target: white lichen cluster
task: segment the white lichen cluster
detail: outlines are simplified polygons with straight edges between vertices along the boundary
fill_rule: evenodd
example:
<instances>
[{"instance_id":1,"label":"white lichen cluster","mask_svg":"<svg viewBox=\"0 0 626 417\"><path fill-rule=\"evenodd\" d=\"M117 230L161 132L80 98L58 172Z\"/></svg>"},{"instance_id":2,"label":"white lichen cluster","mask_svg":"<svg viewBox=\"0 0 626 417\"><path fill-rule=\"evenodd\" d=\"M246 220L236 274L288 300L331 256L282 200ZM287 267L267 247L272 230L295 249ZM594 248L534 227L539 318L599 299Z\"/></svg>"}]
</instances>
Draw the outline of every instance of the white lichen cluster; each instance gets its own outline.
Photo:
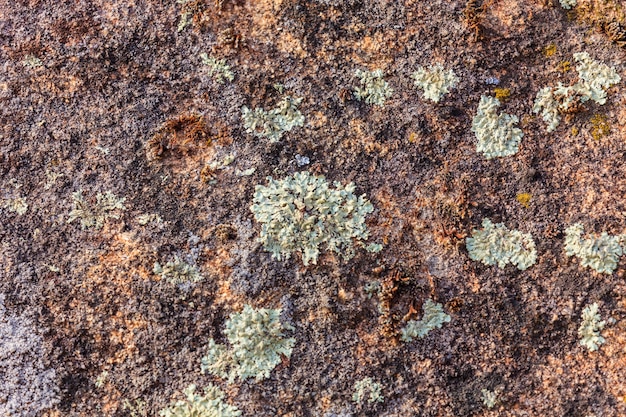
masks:
<instances>
[{"instance_id":1,"label":"white lichen cluster","mask_svg":"<svg viewBox=\"0 0 626 417\"><path fill-rule=\"evenodd\" d=\"M483 404L489 409L492 409L498 402L498 393L495 391L491 391L486 389L482 389L481 392Z\"/></svg>"},{"instance_id":2,"label":"white lichen cluster","mask_svg":"<svg viewBox=\"0 0 626 417\"><path fill-rule=\"evenodd\" d=\"M2 202L2 207L10 212L15 213L21 216L26 213L28 209L28 205L25 198L21 197L14 197L10 198L5 198Z\"/></svg>"},{"instance_id":3,"label":"white lichen cluster","mask_svg":"<svg viewBox=\"0 0 626 417\"><path fill-rule=\"evenodd\" d=\"M582 322L578 330L578 334L580 338L579 343L590 351L594 351L598 350L599 346L605 343L605 339L600 335L600 331L605 327L605 321L601 321L601 317L598 313L598 303L594 303L584 307L582 314Z\"/></svg>"},{"instance_id":4,"label":"white lichen cluster","mask_svg":"<svg viewBox=\"0 0 626 417\"><path fill-rule=\"evenodd\" d=\"M168 407L159 411L159 416L164 417L237 417L241 415L241 411L236 407L224 402L225 395L220 388L211 384L205 390L204 395L195 394L196 386L192 384L183 391L186 398L175 402Z\"/></svg>"},{"instance_id":5,"label":"white lichen cluster","mask_svg":"<svg viewBox=\"0 0 626 417\"><path fill-rule=\"evenodd\" d=\"M554 131L561 121L560 113L565 113L590 100L601 105L605 104L607 95L606 90L621 80L615 69L604 64L593 60L587 52L573 54L577 64L576 68L580 81L570 86L564 86L559 82L556 87L544 87L537 94L533 108L534 114L541 114L544 121L548 123L547 132Z\"/></svg>"},{"instance_id":6,"label":"white lichen cluster","mask_svg":"<svg viewBox=\"0 0 626 417\"><path fill-rule=\"evenodd\" d=\"M82 195L82 191L77 191L72 194L72 199L74 207L70 213L67 223L72 222L77 219L80 219L82 229L93 227L97 229L102 228L106 219L111 218L118 219L120 215L114 212L117 210L123 210L127 209L124 205L125 198L119 198L111 192L97 193L95 204L89 204Z\"/></svg>"},{"instance_id":7,"label":"white lichen cluster","mask_svg":"<svg viewBox=\"0 0 626 417\"><path fill-rule=\"evenodd\" d=\"M278 142L285 132L291 131L295 127L304 125L304 117L297 107L302 102L302 98L293 98L287 95L278 103L277 107L269 111L259 108L252 110L245 106L242 109L242 118L247 132L253 134L258 137L264 137L269 139L273 143Z\"/></svg>"},{"instance_id":8,"label":"white lichen cluster","mask_svg":"<svg viewBox=\"0 0 626 417\"><path fill-rule=\"evenodd\" d=\"M482 223L483 230L478 230L474 229L471 237L466 238L466 245L469 255L472 260L480 261L484 264L489 265L497 265L502 268L511 263L521 270L525 270L536 262L537 255L534 241L529 233L523 233L517 230L508 230L503 223L493 224L490 219L485 218Z\"/></svg>"},{"instance_id":9,"label":"white lichen cluster","mask_svg":"<svg viewBox=\"0 0 626 417\"><path fill-rule=\"evenodd\" d=\"M234 80L234 74L229 66L224 59L217 59L213 57L209 57L206 53L202 53L198 56L200 56L202 63L208 67L207 69L208 75L214 79L218 84L223 84L225 79L231 82Z\"/></svg>"},{"instance_id":10,"label":"white lichen cluster","mask_svg":"<svg viewBox=\"0 0 626 417\"><path fill-rule=\"evenodd\" d=\"M383 78L384 75L382 70L378 69L373 71L366 71L357 69L355 74L359 78L363 88L359 87L354 87L354 95L359 101L364 100L367 104L371 104L380 106L384 106L385 101L393 94L393 90Z\"/></svg>"},{"instance_id":11,"label":"white lichen cluster","mask_svg":"<svg viewBox=\"0 0 626 417\"><path fill-rule=\"evenodd\" d=\"M285 330L293 330L292 326L280 322L281 309L255 309L249 305L245 305L242 312L232 314L226 322L224 332L230 344L230 348L216 343L213 339L209 340L207 355L202 358L201 372L207 372L233 382L237 378L244 380L252 377L259 381L269 377L270 372L281 362L281 354L289 359L296 339L286 338L283 334Z\"/></svg>"},{"instance_id":12,"label":"white lichen cluster","mask_svg":"<svg viewBox=\"0 0 626 417\"><path fill-rule=\"evenodd\" d=\"M566 229L565 249L567 256L577 256L580 260L580 264L584 267L590 267L600 273L611 274L617 267L620 258L624 253L624 246L626 243L626 235L611 236L604 232L598 237L592 238L583 238L582 236L584 229L581 223L576 223Z\"/></svg>"},{"instance_id":13,"label":"white lichen cluster","mask_svg":"<svg viewBox=\"0 0 626 417\"><path fill-rule=\"evenodd\" d=\"M478 140L476 150L481 153L488 159L513 155L518 152L520 142L523 136L522 130L514 126L518 121L517 116L504 113L498 114L499 100L493 97L487 96L481 96L478 108L477 113L473 119L471 131L475 133Z\"/></svg>"},{"instance_id":14,"label":"white lichen cluster","mask_svg":"<svg viewBox=\"0 0 626 417\"><path fill-rule=\"evenodd\" d=\"M411 76L414 80L414 84L424 91L424 98L437 102L447 93L456 86L459 80L452 70L445 70L441 64L435 64L437 65L432 65L427 69L423 67L419 67Z\"/></svg>"},{"instance_id":15,"label":"white lichen cluster","mask_svg":"<svg viewBox=\"0 0 626 417\"><path fill-rule=\"evenodd\" d=\"M376 402L384 403L384 397L382 394L382 386L379 382L374 382L371 377L365 377L355 383L354 387L354 391L352 399L356 404L362 405L366 398L369 405Z\"/></svg>"},{"instance_id":16,"label":"white lichen cluster","mask_svg":"<svg viewBox=\"0 0 626 417\"><path fill-rule=\"evenodd\" d=\"M316 264L322 244L328 250L341 254L346 260L354 256L354 240L362 246L369 235L365 222L365 216L373 211L373 207L364 194L358 197L354 194L355 185L350 183L344 187L341 183L335 181L333 190L323 176L314 176L305 171L278 181L268 177L268 186L256 185L253 203L251 209L256 220L262 224L259 240L278 260L288 259L293 252L301 252L304 265L311 263ZM382 246L373 244L364 247L370 251L379 251Z\"/></svg>"},{"instance_id":17,"label":"white lichen cluster","mask_svg":"<svg viewBox=\"0 0 626 417\"><path fill-rule=\"evenodd\" d=\"M197 267L189 264L185 262L177 256L175 256L174 260L168 262L162 266L157 261L154 265L153 272L169 282L176 285L183 285L198 282L204 279Z\"/></svg>"},{"instance_id":18,"label":"white lichen cluster","mask_svg":"<svg viewBox=\"0 0 626 417\"><path fill-rule=\"evenodd\" d=\"M576 6L577 2L577 0L559 0L561 6L565 9L571 9L571 8Z\"/></svg>"},{"instance_id":19,"label":"white lichen cluster","mask_svg":"<svg viewBox=\"0 0 626 417\"><path fill-rule=\"evenodd\" d=\"M424 338L431 330L442 327L443 323L450 322L451 318L450 316L443 312L443 307L441 304L433 302L431 299L427 299L423 305L423 317L419 320L410 320L402 330L401 340L405 342L411 342L415 337Z\"/></svg>"},{"instance_id":20,"label":"white lichen cluster","mask_svg":"<svg viewBox=\"0 0 626 417\"><path fill-rule=\"evenodd\" d=\"M43 66L41 59L33 55L26 55L22 61L22 65L29 68L35 68Z\"/></svg>"}]
</instances>

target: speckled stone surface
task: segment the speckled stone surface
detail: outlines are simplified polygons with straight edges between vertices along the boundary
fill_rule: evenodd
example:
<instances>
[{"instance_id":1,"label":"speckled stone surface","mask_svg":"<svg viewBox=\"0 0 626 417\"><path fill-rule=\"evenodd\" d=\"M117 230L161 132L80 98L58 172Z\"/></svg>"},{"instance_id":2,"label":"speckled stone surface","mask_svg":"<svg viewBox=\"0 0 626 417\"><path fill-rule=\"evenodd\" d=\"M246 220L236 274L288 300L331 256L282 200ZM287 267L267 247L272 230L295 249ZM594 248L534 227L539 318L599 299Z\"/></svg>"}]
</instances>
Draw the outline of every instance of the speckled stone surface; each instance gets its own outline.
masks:
<instances>
[{"instance_id":1,"label":"speckled stone surface","mask_svg":"<svg viewBox=\"0 0 626 417\"><path fill-rule=\"evenodd\" d=\"M86 1L1 1L0 12L0 287L7 314L28 318L42 339L46 368L54 370L61 400L43 417L155 416L191 384L217 384L245 416L377 416L535 416L616 417L626 415L626 295L624 258L613 274L598 274L564 253L564 230L579 221L588 233L626 233L626 70L617 26L606 36L609 22L624 23L617 1L582 0L569 12L550 0L496 0L468 9L462 0L308 0ZM358 250L351 261L324 250L315 265L304 266L298 256L279 262L257 242L260 229L250 210L255 186L305 170L343 184L355 182L357 195L366 194L375 209L366 219L372 241L385 244L379 254ZM199 372L209 338L224 344L224 321L245 306L283 309L283 320L294 326L295 349L265 380L231 383ZM547 134L545 121L531 112L536 94L542 87L576 82L573 53L582 52L615 68L623 80L608 90L607 104L586 103ZM484 265L469 258L464 240L486 218L532 235L537 247L538 263L524 271ZM499 110L517 116L524 135L516 155L488 160L478 153L471 125L481 95L496 95L495 88L510 90ZM298 108L306 119L274 143L245 131L241 107L271 109L286 95L303 99ZM100 229L82 228L79 221L68 222L77 190L89 205L107 191L125 200ZM410 77L418 67L436 64L454 70L460 82L437 103L425 99ZM452 321L409 344L397 341L403 322L418 318L428 298L442 304ZM358 70L381 70L394 93L381 107L354 98ZM594 353L577 344L582 308L596 301L606 326L601 334L607 341ZM177 257L197 267L205 280L186 287L173 285L153 272L155 262L164 265ZM381 384L384 402L353 403L354 383L368 377ZM201 59L202 54L225 60L234 74L233 81L216 82ZM498 392L497 404L490 410L482 404L482 389ZM364 287L379 280L381 291L369 298ZM131 413L124 403L144 402Z\"/></svg>"}]
</instances>

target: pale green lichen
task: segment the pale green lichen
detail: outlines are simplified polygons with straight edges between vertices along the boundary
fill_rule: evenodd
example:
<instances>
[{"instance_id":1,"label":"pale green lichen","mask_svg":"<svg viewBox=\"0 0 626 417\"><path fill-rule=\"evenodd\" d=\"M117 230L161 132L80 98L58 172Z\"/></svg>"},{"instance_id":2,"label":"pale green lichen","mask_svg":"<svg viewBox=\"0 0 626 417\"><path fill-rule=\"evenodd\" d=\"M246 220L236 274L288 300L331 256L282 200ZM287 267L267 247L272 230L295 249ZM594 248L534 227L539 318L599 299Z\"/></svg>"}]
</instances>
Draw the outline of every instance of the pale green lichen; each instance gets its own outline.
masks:
<instances>
[{"instance_id":1,"label":"pale green lichen","mask_svg":"<svg viewBox=\"0 0 626 417\"><path fill-rule=\"evenodd\" d=\"M259 108L252 110L245 106L242 109L242 118L247 132L253 134L258 137L264 137L269 139L273 143L278 142L282 137L285 132L291 131L294 127L303 126L305 118L297 107L302 102L302 98L294 98L287 96L278 103L277 107L269 111Z\"/></svg>"},{"instance_id":2,"label":"pale green lichen","mask_svg":"<svg viewBox=\"0 0 626 417\"><path fill-rule=\"evenodd\" d=\"M234 80L234 74L229 66L224 59L217 59L213 57L209 57L206 53L202 53L198 56L200 56L202 63L208 67L207 69L208 75L212 77L218 84L223 84L225 79L231 82Z\"/></svg>"},{"instance_id":3,"label":"pale green lichen","mask_svg":"<svg viewBox=\"0 0 626 417\"><path fill-rule=\"evenodd\" d=\"M268 176L268 186L257 185L255 189L254 202L251 208L256 220L262 224L259 240L278 260L288 259L293 252L301 252L304 265L311 263L316 264L322 244L328 250L342 254L346 260L354 256L353 243L366 240L369 235L365 222L365 216L373 211L373 207L364 194L358 197L354 194L355 186L352 182L345 186L338 182L334 183L334 189L330 188L329 184L323 176L314 176L305 171L281 180L275 180ZM380 251L380 245L371 246L365 248L372 251Z\"/></svg>"},{"instance_id":4,"label":"pale green lichen","mask_svg":"<svg viewBox=\"0 0 626 417\"><path fill-rule=\"evenodd\" d=\"M564 9L568 9L568 10L576 6L577 2L577 0L559 0L560 4Z\"/></svg>"},{"instance_id":5,"label":"pale green lichen","mask_svg":"<svg viewBox=\"0 0 626 417\"><path fill-rule=\"evenodd\" d=\"M489 409L492 409L498 402L498 395L496 391L491 391L486 389L482 389L481 391L483 404Z\"/></svg>"},{"instance_id":6,"label":"pale green lichen","mask_svg":"<svg viewBox=\"0 0 626 417\"><path fill-rule=\"evenodd\" d=\"M357 69L355 74L359 79L364 88L358 87L354 87L354 95L359 101L364 100L367 104L371 104L380 106L384 106L385 101L393 94L393 90L383 78L384 75L382 70L378 69L373 71L366 71Z\"/></svg>"},{"instance_id":7,"label":"pale green lichen","mask_svg":"<svg viewBox=\"0 0 626 417\"><path fill-rule=\"evenodd\" d=\"M25 198L21 197L14 197L12 198L5 198L2 203L2 207L6 209L10 212L15 213L21 216L26 213L28 209L28 205Z\"/></svg>"},{"instance_id":8,"label":"pale green lichen","mask_svg":"<svg viewBox=\"0 0 626 417\"><path fill-rule=\"evenodd\" d=\"M576 109L576 106L591 100L601 105L605 104L607 95L606 90L621 80L615 69L591 59L587 52L574 54L574 59L579 63L576 67L580 80L571 86L565 86L560 83L555 87L544 87L537 94L533 108L535 114L541 114L544 121L549 124L546 131L550 132L556 129L561 120L560 113L566 113Z\"/></svg>"},{"instance_id":9,"label":"pale green lichen","mask_svg":"<svg viewBox=\"0 0 626 417\"><path fill-rule=\"evenodd\" d=\"M93 227L97 229L101 229L108 218L118 219L120 215L114 212L117 210L125 210L126 208L123 204L126 198L119 198L110 192L98 193L94 204L89 204L82 195L82 191L77 191L72 194L72 198L74 207L70 213L67 223L72 222L77 219L80 219L82 229Z\"/></svg>"},{"instance_id":10,"label":"pale green lichen","mask_svg":"<svg viewBox=\"0 0 626 417\"><path fill-rule=\"evenodd\" d=\"M164 417L237 417L241 415L241 411L236 407L224 402L225 395L218 387L211 384L205 389L204 395L200 395L195 393L196 386L192 384L182 392L186 398L175 402L168 407L159 412L159 416Z\"/></svg>"},{"instance_id":11,"label":"pale green lichen","mask_svg":"<svg viewBox=\"0 0 626 417\"><path fill-rule=\"evenodd\" d=\"M441 304L433 302L431 299L427 299L423 305L423 317L419 320L410 320L402 330L401 328L401 340L405 342L411 342L415 337L424 338L432 329L441 328L443 324L451 321L451 317L443 312L443 307Z\"/></svg>"},{"instance_id":12,"label":"pale green lichen","mask_svg":"<svg viewBox=\"0 0 626 417\"><path fill-rule=\"evenodd\" d=\"M196 267L185 262L177 256L175 256L174 260L168 262L162 266L157 262L154 265L153 272L169 282L176 285L183 285L198 282L204 279Z\"/></svg>"},{"instance_id":13,"label":"pale green lichen","mask_svg":"<svg viewBox=\"0 0 626 417\"><path fill-rule=\"evenodd\" d=\"M187 5L191 3L194 0L176 0L176 3L182 5L182 9L179 22L177 26L177 32L181 32L191 23L191 19L193 14L190 10L187 9Z\"/></svg>"},{"instance_id":14,"label":"pale green lichen","mask_svg":"<svg viewBox=\"0 0 626 417\"><path fill-rule=\"evenodd\" d=\"M473 118L472 129L478 140L476 150L481 153L488 159L513 155L518 152L520 142L523 136L522 130L513 126L519 122L517 116L502 113L498 114L497 110L500 104L498 99L488 96L481 96L476 116Z\"/></svg>"},{"instance_id":15,"label":"pale green lichen","mask_svg":"<svg viewBox=\"0 0 626 417\"><path fill-rule=\"evenodd\" d=\"M365 377L355 383L354 387L354 391L352 399L356 404L362 405L367 397L368 404L379 402L380 403L384 402L384 397L382 394L382 386L379 382L374 382L371 377Z\"/></svg>"},{"instance_id":16,"label":"pale green lichen","mask_svg":"<svg viewBox=\"0 0 626 417\"><path fill-rule=\"evenodd\" d=\"M590 267L600 273L611 274L617 267L620 257L624 252L624 244L626 241L626 235L611 236L604 232L598 237L584 239L582 236L584 229L581 223L576 223L566 229L565 247L565 251L568 256L577 256L580 260L582 267Z\"/></svg>"},{"instance_id":17,"label":"pale green lichen","mask_svg":"<svg viewBox=\"0 0 626 417\"><path fill-rule=\"evenodd\" d=\"M594 351L598 350L599 346L605 343L605 339L600 335L600 331L605 327L605 321L601 321L601 317L598 313L598 303L594 303L584 307L582 314L582 322L578 330L578 334L581 339L580 339L579 343L590 351Z\"/></svg>"},{"instance_id":18,"label":"pale green lichen","mask_svg":"<svg viewBox=\"0 0 626 417\"><path fill-rule=\"evenodd\" d=\"M33 55L26 55L22 61L22 65L29 68L35 68L43 66L41 59Z\"/></svg>"},{"instance_id":19,"label":"pale green lichen","mask_svg":"<svg viewBox=\"0 0 626 417\"><path fill-rule=\"evenodd\" d=\"M603 98L599 100L592 97L598 104L604 104L606 99L606 90L613 85L618 83L621 79L616 70L603 63L593 60L587 52L582 52L573 54L574 59L578 63L576 67L579 76L582 80L590 85L591 89L597 91L597 95Z\"/></svg>"},{"instance_id":20,"label":"pale green lichen","mask_svg":"<svg viewBox=\"0 0 626 417\"><path fill-rule=\"evenodd\" d=\"M139 398L135 399L134 403L127 399L122 402L123 409L129 412L130 417L148 417L148 409L145 400Z\"/></svg>"},{"instance_id":21,"label":"pale green lichen","mask_svg":"<svg viewBox=\"0 0 626 417\"><path fill-rule=\"evenodd\" d=\"M423 67L419 67L411 76L414 80L414 84L424 91L424 98L437 102L447 93L456 86L459 80L452 70L445 70L441 64L435 64L437 65L432 65L427 69Z\"/></svg>"},{"instance_id":22,"label":"pale green lichen","mask_svg":"<svg viewBox=\"0 0 626 417\"><path fill-rule=\"evenodd\" d=\"M509 263L513 263L519 270L524 270L536 263L537 255L534 241L529 233L523 233L517 230L510 230L505 227L503 223L492 224L491 219L485 218L482 223L483 230L473 230L472 235L466 239L466 245L469 255L472 260L480 261L484 264L489 265L497 265L502 269Z\"/></svg>"},{"instance_id":23,"label":"pale green lichen","mask_svg":"<svg viewBox=\"0 0 626 417\"><path fill-rule=\"evenodd\" d=\"M228 338L230 349L223 345L217 344L213 339L209 340L207 355L202 358L201 370L233 382L237 378L244 380L252 377L259 381L269 377L270 372L281 362L281 355L289 358L296 340L292 338L285 338L283 332L287 330L293 330L292 326L280 322L281 309L256 309L246 304L242 312L232 314L226 323L224 332Z\"/></svg>"},{"instance_id":24,"label":"pale green lichen","mask_svg":"<svg viewBox=\"0 0 626 417\"><path fill-rule=\"evenodd\" d=\"M138 224L144 226L150 223L161 224L163 221L159 214L155 213L146 213L140 215L136 217Z\"/></svg>"}]
</instances>

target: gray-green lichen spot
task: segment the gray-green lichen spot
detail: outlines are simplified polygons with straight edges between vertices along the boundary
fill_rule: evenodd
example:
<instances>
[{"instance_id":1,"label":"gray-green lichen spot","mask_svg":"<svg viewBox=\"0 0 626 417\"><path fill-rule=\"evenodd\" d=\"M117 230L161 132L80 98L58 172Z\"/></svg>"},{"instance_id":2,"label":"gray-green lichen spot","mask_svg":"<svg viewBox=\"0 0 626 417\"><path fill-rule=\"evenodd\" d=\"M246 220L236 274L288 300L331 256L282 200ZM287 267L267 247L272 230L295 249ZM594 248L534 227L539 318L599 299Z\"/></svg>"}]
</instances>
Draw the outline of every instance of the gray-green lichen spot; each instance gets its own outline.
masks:
<instances>
[{"instance_id":1,"label":"gray-green lichen spot","mask_svg":"<svg viewBox=\"0 0 626 417\"><path fill-rule=\"evenodd\" d=\"M495 157L504 157L516 154L518 151L520 142L523 136L521 129L513 126L519 122L517 116L504 113L498 114L497 110L500 105L499 100L493 97L487 96L481 96L477 112L473 119L471 131L475 133L478 140L476 150L484 155L487 159L491 159Z\"/></svg>"},{"instance_id":2,"label":"gray-green lichen spot","mask_svg":"<svg viewBox=\"0 0 626 417\"><path fill-rule=\"evenodd\" d=\"M73 222L75 219L80 219L82 229L93 227L96 229L101 229L108 218L118 219L119 215L115 211L127 209L124 205L125 198L119 198L114 194L110 192L100 193L96 194L96 202L92 204L86 201L82 195L82 191L77 191L72 194L72 198L74 207L70 213L67 223Z\"/></svg>"},{"instance_id":3,"label":"gray-green lichen spot","mask_svg":"<svg viewBox=\"0 0 626 417\"><path fill-rule=\"evenodd\" d=\"M452 70L445 70L441 64L436 64L428 67L428 69L420 67L410 76L412 77L416 86L423 90L424 94L424 98L431 100L434 102L439 102L441 98L453 88L455 87L459 80Z\"/></svg>"},{"instance_id":4,"label":"gray-green lichen spot","mask_svg":"<svg viewBox=\"0 0 626 417\"><path fill-rule=\"evenodd\" d=\"M304 117L297 107L302 102L302 98L294 98L287 96L282 99L274 109L267 111L262 108L256 108L252 110L245 106L242 109L242 118L247 132L259 137L268 138L272 144L281 140L284 133L290 131L295 127L300 127L304 125Z\"/></svg>"},{"instance_id":5,"label":"gray-green lichen spot","mask_svg":"<svg viewBox=\"0 0 626 417\"><path fill-rule=\"evenodd\" d=\"M575 256L579 258L580 262L583 267L590 267L600 273L611 274L616 269L620 258L624 252L624 246L626 243L626 235L611 236L604 232L598 237L592 238L583 238L582 236L584 229L582 224L576 223L566 229L565 251L568 256Z\"/></svg>"},{"instance_id":6,"label":"gray-green lichen spot","mask_svg":"<svg viewBox=\"0 0 626 417\"><path fill-rule=\"evenodd\" d=\"M173 261L169 261L163 266L158 263L154 263L153 272L169 282L176 285L186 285L201 281L204 279L200 272L196 267L185 262L176 255Z\"/></svg>"},{"instance_id":7,"label":"gray-green lichen spot","mask_svg":"<svg viewBox=\"0 0 626 417\"><path fill-rule=\"evenodd\" d=\"M589 100L601 105L605 104L607 95L606 90L621 80L616 70L602 63L593 60L587 52L573 54L574 58L578 63L576 67L580 80L571 86L565 86L559 82L556 87L544 87L537 94L533 108L534 114L541 114L544 121L548 124L547 128L548 132L554 131L561 121L560 113L566 113Z\"/></svg>"},{"instance_id":8,"label":"gray-green lichen spot","mask_svg":"<svg viewBox=\"0 0 626 417\"><path fill-rule=\"evenodd\" d=\"M380 106L384 106L386 100L393 94L393 90L383 78L384 75L382 70L378 69L373 71L366 71L358 69L355 74L358 77L363 88L359 87L354 87L354 95L359 101L364 100L367 104L371 104Z\"/></svg>"},{"instance_id":9,"label":"gray-green lichen spot","mask_svg":"<svg viewBox=\"0 0 626 417\"><path fill-rule=\"evenodd\" d=\"M232 382L237 378L244 380L253 376L258 381L269 377L270 372L281 362L281 355L289 358L296 340L292 338L285 338L283 334L284 330L293 330L292 326L280 322L281 309L255 309L246 304L242 312L232 314L226 322L225 332L231 348L215 343L214 339L209 340L207 355L202 358L201 370L228 380Z\"/></svg>"},{"instance_id":10,"label":"gray-green lichen spot","mask_svg":"<svg viewBox=\"0 0 626 417\"><path fill-rule=\"evenodd\" d=\"M262 224L259 240L278 260L288 259L293 252L301 252L304 265L311 263L316 264L322 244L328 250L341 254L346 260L354 256L354 241L365 241L369 235L365 222L365 216L373 211L373 207L364 194L358 197L354 194L355 186L352 182L344 187L341 183L335 181L333 190L323 176L314 176L305 171L278 181L268 177L268 186L257 185L251 209L256 220ZM376 252L382 249L380 245L374 244L365 246L368 251Z\"/></svg>"},{"instance_id":11,"label":"gray-green lichen spot","mask_svg":"<svg viewBox=\"0 0 626 417\"><path fill-rule=\"evenodd\" d=\"M234 80L234 75L230 67L224 59L218 59L209 56L205 53L201 53L199 56L203 64L207 67L207 71L208 75L214 79L218 84L223 84L225 79L231 82Z\"/></svg>"},{"instance_id":12,"label":"gray-green lichen spot","mask_svg":"<svg viewBox=\"0 0 626 417\"><path fill-rule=\"evenodd\" d=\"M211 384L205 389L204 395L195 394L196 386L192 384L183 391L185 399L174 402L168 407L159 412L159 416L164 417L237 417L241 415L241 411L236 407L224 402L225 395L220 388Z\"/></svg>"},{"instance_id":13,"label":"gray-green lichen spot","mask_svg":"<svg viewBox=\"0 0 626 417\"><path fill-rule=\"evenodd\" d=\"M384 397L382 394L382 386L379 382L374 382L371 377L365 377L355 383L354 387L354 391L352 399L356 404L361 405L366 401L370 404L378 402L380 403L384 402Z\"/></svg>"},{"instance_id":14,"label":"gray-green lichen spot","mask_svg":"<svg viewBox=\"0 0 626 417\"><path fill-rule=\"evenodd\" d=\"M424 338L431 330L442 327L443 323L450 322L451 318L449 315L443 312L443 307L441 304L433 302L431 299L427 299L423 306L423 317L419 320L410 320L407 324L401 331L402 333L401 340L405 342L411 342L415 337Z\"/></svg>"},{"instance_id":15,"label":"gray-green lichen spot","mask_svg":"<svg viewBox=\"0 0 626 417\"><path fill-rule=\"evenodd\" d=\"M524 270L533 265L536 261L537 255L534 241L529 233L523 233L517 230L508 230L503 223L494 224L487 218L482 221L483 230L478 230L474 229L471 237L466 238L466 245L469 255L472 260L480 261L484 264L489 265L497 265L502 269L509 263L513 263L519 270Z\"/></svg>"},{"instance_id":16,"label":"gray-green lichen spot","mask_svg":"<svg viewBox=\"0 0 626 417\"><path fill-rule=\"evenodd\" d=\"M590 351L594 351L598 350L599 346L605 343L605 339L600 335L600 331L605 327L605 321L601 321L601 317L598 313L599 308L597 302L584 307L582 314L582 321L578 331L580 339L579 343Z\"/></svg>"}]
</instances>

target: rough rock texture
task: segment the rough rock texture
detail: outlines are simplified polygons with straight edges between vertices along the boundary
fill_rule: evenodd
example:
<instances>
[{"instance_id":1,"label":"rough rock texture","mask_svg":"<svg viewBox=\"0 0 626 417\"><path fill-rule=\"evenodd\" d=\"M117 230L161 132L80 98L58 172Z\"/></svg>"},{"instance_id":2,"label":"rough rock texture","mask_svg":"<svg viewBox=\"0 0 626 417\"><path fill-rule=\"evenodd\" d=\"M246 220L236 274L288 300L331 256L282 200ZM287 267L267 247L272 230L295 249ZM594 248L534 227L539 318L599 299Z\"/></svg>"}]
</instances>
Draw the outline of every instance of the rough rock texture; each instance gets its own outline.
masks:
<instances>
[{"instance_id":1,"label":"rough rock texture","mask_svg":"<svg viewBox=\"0 0 626 417\"><path fill-rule=\"evenodd\" d=\"M145 415L155 416L190 385L218 384L243 416L625 416L626 316L625 259L613 274L598 274L564 253L564 229L579 221L588 233L625 234L626 152L626 95L623 81L609 89L604 107L588 102L547 134L542 120L531 113L536 94L543 86L575 83L573 53L586 52L626 76L616 25L608 37L603 28L625 20L614 0L581 0L569 12L550 0L469 1L455 0L201 0L184 3L173 0L0 1L0 287L8 314L32 316L50 350L45 360L55 372L61 400L45 416L130 416L124 400L145 402ZM298 258L277 262L256 240L260 229L250 210L255 185L306 169L331 181L355 182L357 195L365 193L375 209L366 219L372 241L385 243L377 255L360 249L350 262L324 251L315 265L303 266ZM224 343L224 320L244 306L283 309L284 321L294 325L294 352L263 381L227 384L199 371L209 338ZM538 262L526 271L486 266L469 258L463 241L486 217L531 234L537 245ZM499 110L518 116L525 137L516 156L488 160L475 152L476 139L470 128L481 95L494 95L495 79L512 93ZM240 108L274 108L285 95L303 99L298 108L306 120L274 144L245 131ZM108 217L99 231L68 222L73 193L80 191L90 205L107 191L126 199L117 219ZM438 63L453 70L461 81L438 104L423 99L409 77L418 67ZM441 303L452 320L423 339L399 344L398 331L408 319L418 319L425 299ZM382 106L372 106L353 98L357 69L382 70L394 93ZM153 264L176 258L191 259L206 279L182 289L153 274ZM596 301L601 308L606 343L591 353L577 343L582 308ZM356 407L352 400L354 381L372 377L381 384L385 402ZM200 54L226 60L235 78L220 85L207 71ZM482 404L481 390L499 391L498 404L490 411ZM363 286L378 279L382 293L368 299ZM533 195L526 208L515 199L524 192ZM593 120L605 120L600 130Z\"/></svg>"}]
</instances>

